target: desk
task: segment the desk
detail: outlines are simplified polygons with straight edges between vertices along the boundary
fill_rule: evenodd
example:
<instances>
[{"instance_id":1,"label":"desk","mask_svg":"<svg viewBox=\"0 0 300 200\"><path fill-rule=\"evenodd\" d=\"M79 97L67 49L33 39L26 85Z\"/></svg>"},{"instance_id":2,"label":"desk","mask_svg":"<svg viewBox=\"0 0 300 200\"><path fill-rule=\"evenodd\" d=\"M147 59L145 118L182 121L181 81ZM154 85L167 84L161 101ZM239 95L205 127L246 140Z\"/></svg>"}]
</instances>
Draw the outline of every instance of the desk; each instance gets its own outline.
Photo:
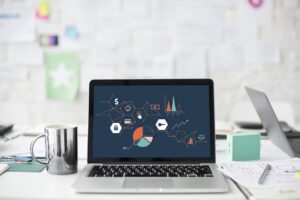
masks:
<instances>
[{"instance_id":1,"label":"desk","mask_svg":"<svg viewBox=\"0 0 300 200\"><path fill-rule=\"evenodd\" d=\"M245 197L231 180L227 178L229 184L230 190L228 193L222 194L146 194L77 194L70 187L79 173L63 176L50 175L45 170L40 173L16 172L7 172L0 176L0 199L31 199L29 200L38 199L51 199L55 200L62 199L66 200L71 199L122 199L126 200L141 199L162 199L166 200L170 199L174 200L199 199L210 199L208 200L217 199L240 200L245 198ZM267 140L262 140L262 160L271 160L288 158L288 156L277 147ZM225 144L226 140L217 140L217 161L226 160ZM86 137L81 136L79 139L79 155L87 155L81 152L86 152ZM27 145L34 138L30 137L20 137L15 140L22 140L24 145ZM7 148L13 148L13 143L20 145L20 142L16 141L12 141L11 144L5 144L3 148L7 145ZM86 162L86 160L79 160L79 171L82 169Z\"/></svg>"}]
</instances>

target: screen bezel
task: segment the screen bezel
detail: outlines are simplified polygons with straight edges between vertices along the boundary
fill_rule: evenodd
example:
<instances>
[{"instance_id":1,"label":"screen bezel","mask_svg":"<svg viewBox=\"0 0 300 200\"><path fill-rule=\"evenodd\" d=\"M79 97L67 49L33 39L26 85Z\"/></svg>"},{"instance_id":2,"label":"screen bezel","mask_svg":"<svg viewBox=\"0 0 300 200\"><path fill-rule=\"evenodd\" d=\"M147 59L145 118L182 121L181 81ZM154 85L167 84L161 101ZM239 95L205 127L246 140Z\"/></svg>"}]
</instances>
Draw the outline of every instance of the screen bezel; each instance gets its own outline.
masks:
<instances>
[{"instance_id":1,"label":"screen bezel","mask_svg":"<svg viewBox=\"0 0 300 200\"><path fill-rule=\"evenodd\" d=\"M205 163L215 163L215 131L214 108L214 98L213 81L210 79L121 79L109 80L91 80L89 86L89 100L88 133L88 149L87 162L90 163ZM177 85L189 85L193 86L198 85L205 85L209 86L209 98L210 122L210 131L211 129L210 138L211 157L188 158L184 157L172 158L93 158L93 136L94 98L94 87L97 86L118 86L116 85L124 86L124 85L128 86L130 85L134 86L151 85L168 85L172 86Z\"/></svg>"}]
</instances>

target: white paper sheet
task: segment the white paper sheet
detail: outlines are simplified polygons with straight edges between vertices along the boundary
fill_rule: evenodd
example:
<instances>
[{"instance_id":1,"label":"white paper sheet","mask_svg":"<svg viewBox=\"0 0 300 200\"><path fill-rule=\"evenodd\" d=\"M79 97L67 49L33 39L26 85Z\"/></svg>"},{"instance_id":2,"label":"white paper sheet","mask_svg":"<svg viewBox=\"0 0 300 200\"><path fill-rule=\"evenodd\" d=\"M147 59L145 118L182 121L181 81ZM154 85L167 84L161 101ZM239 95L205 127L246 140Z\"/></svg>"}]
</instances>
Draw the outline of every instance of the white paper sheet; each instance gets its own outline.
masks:
<instances>
[{"instance_id":1,"label":"white paper sheet","mask_svg":"<svg viewBox=\"0 0 300 200\"><path fill-rule=\"evenodd\" d=\"M241 61L242 56L241 51L237 48L231 45L224 45L220 46L213 48L210 49L208 59L209 57L209 67L212 69L237 69L242 67L242 59Z\"/></svg>"},{"instance_id":2,"label":"white paper sheet","mask_svg":"<svg viewBox=\"0 0 300 200\"><path fill-rule=\"evenodd\" d=\"M116 78L116 71L114 67L108 67L110 66L104 67L100 66L96 67L87 66L90 65L86 63L81 67L80 80L80 91L83 92L88 92L89 88L89 82L93 79L112 79Z\"/></svg>"},{"instance_id":3,"label":"white paper sheet","mask_svg":"<svg viewBox=\"0 0 300 200\"><path fill-rule=\"evenodd\" d=\"M123 6L124 4L124 13L126 17L134 19L135 18L145 18L149 16L150 14L151 5L151 1L145 0L125 0Z\"/></svg>"},{"instance_id":4,"label":"white paper sheet","mask_svg":"<svg viewBox=\"0 0 300 200\"><path fill-rule=\"evenodd\" d=\"M252 42L247 44L246 44L244 48L244 60L245 64L278 64L280 61L280 49L278 44L269 42L265 42L261 43L257 42Z\"/></svg>"},{"instance_id":5,"label":"white paper sheet","mask_svg":"<svg viewBox=\"0 0 300 200\"><path fill-rule=\"evenodd\" d=\"M222 27L211 24L210 26L206 26L190 25L181 27L176 30L176 35L175 35L178 45L183 46L187 45L189 46L193 46L207 44L216 44L222 42L223 38L222 29L223 31Z\"/></svg>"},{"instance_id":6,"label":"white paper sheet","mask_svg":"<svg viewBox=\"0 0 300 200\"><path fill-rule=\"evenodd\" d=\"M143 59L131 58L126 61L125 65L122 70L121 73L122 78L170 78L174 77L174 58L171 56L165 56L167 57L163 57L152 59Z\"/></svg>"},{"instance_id":7,"label":"white paper sheet","mask_svg":"<svg viewBox=\"0 0 300 200\"><path fill-rule=\"evenodd\" d=\"M177 52L176 57L176 77L179 78L205 78L207 75L207 69L205 55L205 50L202 48L189 48L185 49L182 49Z\"/></svg>"},{"instance_id":8,"label":"white paper sheet","mask_svg":"<svg viewBox=\"0 0 300 200\"><path fill-rule=\"evenodd\" d=\"M292 158L294 159L281 160L277 161L261 162L222 162L218 163L219 168L222 172L236 181L240 184L248 188L248 189L255 188L270 188L293 187L298 187L300 190L300 179L295 177L296 173L300 171L300 158ZM258 181L267 163L271 165L271 169L268 174L263 184L259 184Z\"/></svg>"},{"instance_id":9,"label":"white paper sheet","mask_svg":"<svg viewBox=\"0 0 300 200\"><path fill-rule=\"evenodd\" d=\"M152 30L146 29L148 30L141 30L133 32L133 56L136 57L141 57L148 58L158 56L165 56L169 54L170 54L171 48L171 34L165 31L161 30Z\"/></svg>"},{"instance_id":10,"label":"white paper sheet","mask_svg":"<svg viewBox=\"0 0 300 200\"><path fill-rule=\"evenodd\" d=\"M34 2L31 0L18 0L16 1L1 1L0 8L0 43L15 42L33 41L35 38L35 34L34 30L35 26L34 21Z\"/></svg>"},{"instance_id":11,"label":"white paper sheet","mask_svg":"<svg viewBox=\"0 0 300 200\"><path fill-rule=\"evenodd\" d=\"M18 43L14 44L9 44L7 48L7 62L10 63L15 64L34 65L42 65L43 63L43 52L39 45L35 43Z\"/></svg>"},{"instance_id":12,"label":"white paper sheet","mask_svg":"<svg viewBox=\"0 0 300 200\"><path fill-rule=\"evenodd\" d=\"M0 78L8 79L13 80L26 80L28 77L29 71L27 67L23 66L20 67L19 65L11 64L1 63L0 66Z\"/></svg>"},{"instance_id":13,"label":"white paper sheet","mask_svg":"<svg viewBox=\"0 0 300 200\"><path fill-rule=\"evenodd\" d=\"M238 16L239 24L245 26L263 26L271 24L272 20L273 10L273 0L253 0L249 1L244 0L240 1L237 2L239 2L238 7ZM255 5L259 5L260 1L261 2L263 3L261 5L256 7L252 5L251 4L250 2Z\"/></svg>"}]
</instances>

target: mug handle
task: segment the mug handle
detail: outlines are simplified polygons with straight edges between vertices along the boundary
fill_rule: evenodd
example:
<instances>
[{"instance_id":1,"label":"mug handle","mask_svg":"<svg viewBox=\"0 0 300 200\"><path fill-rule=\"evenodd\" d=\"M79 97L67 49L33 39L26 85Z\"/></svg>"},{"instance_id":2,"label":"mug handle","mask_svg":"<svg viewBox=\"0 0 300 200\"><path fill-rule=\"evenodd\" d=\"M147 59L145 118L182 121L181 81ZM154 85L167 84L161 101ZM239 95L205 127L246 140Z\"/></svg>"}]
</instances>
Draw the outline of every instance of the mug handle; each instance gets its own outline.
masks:
<instances>
[{"instance_id":1,"label":"mug handle","mask_svg":"<svg viewBox=\"0 0 300 200\"><path fill-rule=\"evenodd\" d=\"M48 155L48 150L47 146L48 142L46 141L48 141L47 136L46 134L42 134L38 136L31 142L30 147L30 152L33 160L38 162L39 163L44 164L48 164L49 160ZM45 137L46 143L45 152L46 150L46 161L39 160L34 154L34 148L35 142L39 139L43 137Z\"/></svg>"}]
</instances>

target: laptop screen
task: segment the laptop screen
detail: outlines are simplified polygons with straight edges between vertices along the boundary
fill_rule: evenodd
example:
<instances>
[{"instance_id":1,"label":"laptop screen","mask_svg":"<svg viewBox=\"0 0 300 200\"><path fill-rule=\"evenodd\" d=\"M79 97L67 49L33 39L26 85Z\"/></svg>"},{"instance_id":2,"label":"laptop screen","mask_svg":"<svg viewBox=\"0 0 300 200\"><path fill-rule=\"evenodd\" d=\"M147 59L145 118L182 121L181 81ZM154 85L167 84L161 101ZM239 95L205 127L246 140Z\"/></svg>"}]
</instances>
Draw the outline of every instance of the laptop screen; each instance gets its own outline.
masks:
<instances>
[{"instance_id":1,"label":"laptop screen","mask_svg":"<svg viewBox=\"0 0 300 200\"><path fill-rule=\"evenodd\" d=\"M192 82L182 80L175 83L175 82L165 80L157 81L135 81L133 80L129 81L95 81L91 83L90 90L89 143L89 162L118 161L214 161L214 126L212 84L207 84L211 82L196 81Z\"/></svg>"}]
</instances>

